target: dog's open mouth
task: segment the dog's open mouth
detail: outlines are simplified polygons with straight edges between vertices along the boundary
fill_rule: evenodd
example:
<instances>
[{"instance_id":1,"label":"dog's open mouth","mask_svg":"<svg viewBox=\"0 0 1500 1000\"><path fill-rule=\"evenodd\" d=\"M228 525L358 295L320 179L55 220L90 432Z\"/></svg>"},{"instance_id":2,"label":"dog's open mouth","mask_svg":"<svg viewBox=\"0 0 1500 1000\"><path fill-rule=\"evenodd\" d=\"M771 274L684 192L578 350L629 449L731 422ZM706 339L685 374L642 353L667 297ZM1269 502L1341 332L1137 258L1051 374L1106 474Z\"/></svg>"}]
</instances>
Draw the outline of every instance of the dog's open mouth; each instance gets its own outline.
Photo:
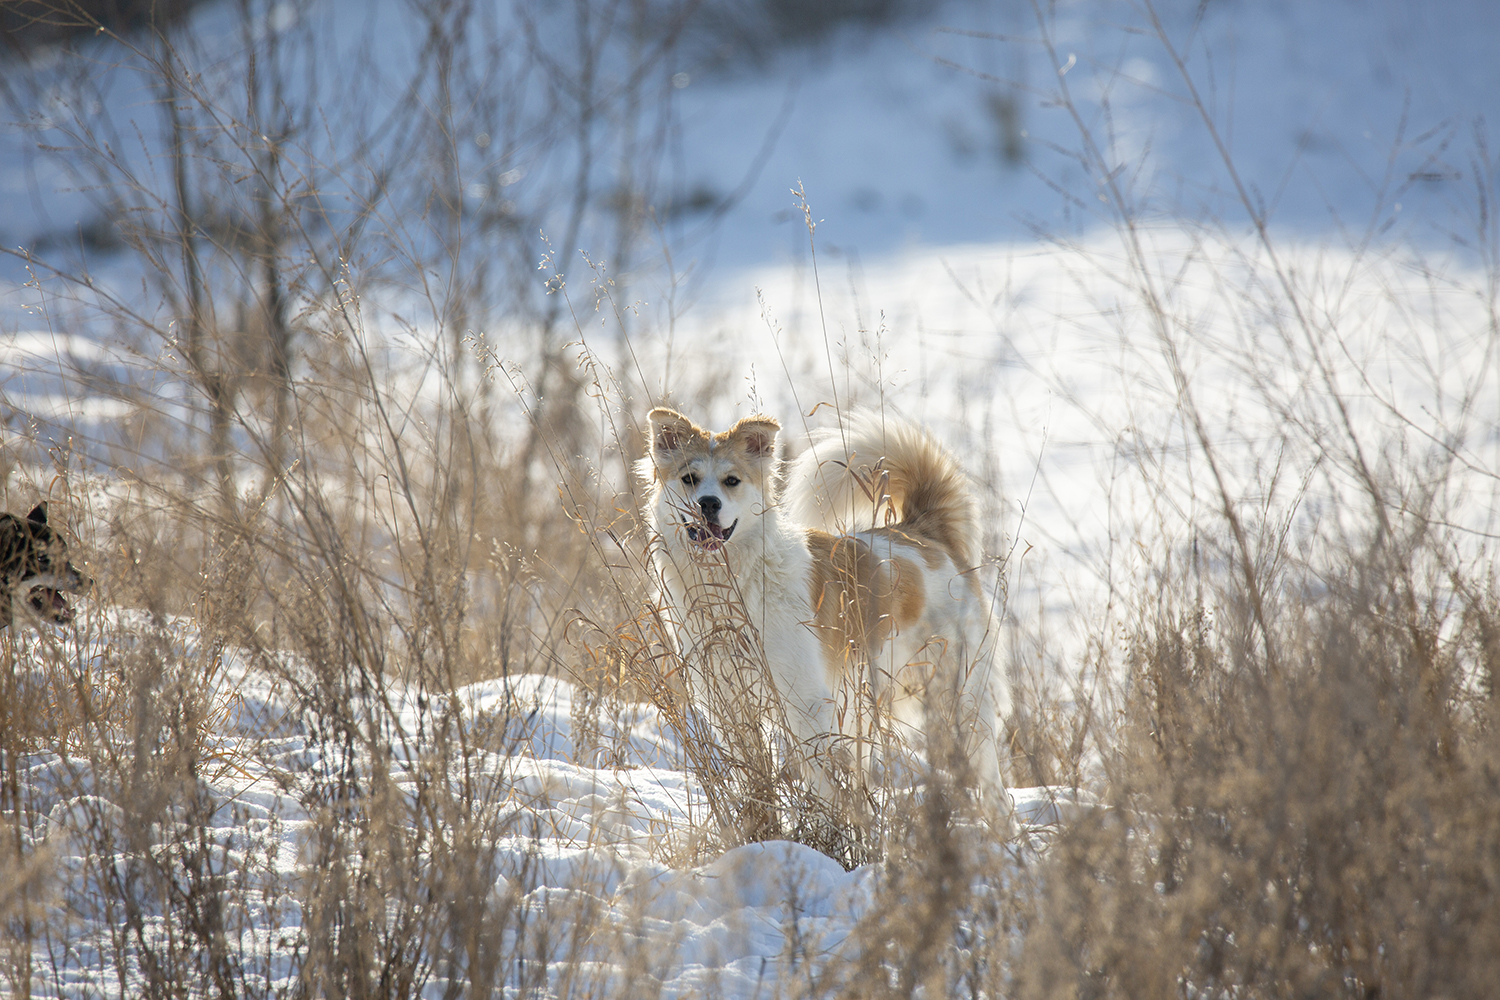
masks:
<instances>
[{"instance_id":1,"label":"dog's open mouth","mask_svg":"<svg viewBox=\"0 0 1500 1000\"><path fill-rule=\"evenodd\" d=\"M688 523L687 532L690 541L707 551L716 551L731 537L738 523L738 519L726 528L720 524L701 521L694 523Z\"/></svg>"},{"instance_id":2,"label":"dog's open mouth","mask_svg":"<svg viewBox=\"0 0 1500 1000\"><path fill-rule=\"evenodd\" d=\"M29 603L38 615L57 623L71 622L74 617L74 610L60 591L49 587L37 587L30 591Z\"/></svg>"}]
</instances>

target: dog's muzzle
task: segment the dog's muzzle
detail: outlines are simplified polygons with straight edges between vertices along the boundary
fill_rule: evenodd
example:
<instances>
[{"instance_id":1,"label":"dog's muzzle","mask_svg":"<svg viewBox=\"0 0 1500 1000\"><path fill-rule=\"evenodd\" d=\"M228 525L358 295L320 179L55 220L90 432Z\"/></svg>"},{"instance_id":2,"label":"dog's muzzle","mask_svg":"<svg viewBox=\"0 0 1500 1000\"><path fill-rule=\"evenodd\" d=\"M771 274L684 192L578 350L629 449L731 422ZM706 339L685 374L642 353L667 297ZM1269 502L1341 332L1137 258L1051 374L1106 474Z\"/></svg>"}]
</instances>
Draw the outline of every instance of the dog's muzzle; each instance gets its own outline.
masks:
<instances>
[{"instance_id":1,"label":"dog's muzzle","mask_svg":"<svg viewBox=\"0 0 1500 1000\"><path fill-rule=\"evenodd\" d=\"M716 551L729 540L737 525L738 520L727 527L717 523L706 521L691 522L685 516L681 519L687 526L688 539L706 551Z\"/></svg>"},{"instance_id":2,"label":"dog's muzzle","mask_svg":"<svg viewBox=\"0 0 1500 1000\"><path fill-rule=\"evenodd\" d=\"M24 592L25 602L33 612L42 618L58 624L66 624L74 619L76 613L63 594L68 593L84 593L91 589L93 581L80 573L70 565L64 573L48 573L23 579L16 589Z\"/></svg>"}]
</instances>

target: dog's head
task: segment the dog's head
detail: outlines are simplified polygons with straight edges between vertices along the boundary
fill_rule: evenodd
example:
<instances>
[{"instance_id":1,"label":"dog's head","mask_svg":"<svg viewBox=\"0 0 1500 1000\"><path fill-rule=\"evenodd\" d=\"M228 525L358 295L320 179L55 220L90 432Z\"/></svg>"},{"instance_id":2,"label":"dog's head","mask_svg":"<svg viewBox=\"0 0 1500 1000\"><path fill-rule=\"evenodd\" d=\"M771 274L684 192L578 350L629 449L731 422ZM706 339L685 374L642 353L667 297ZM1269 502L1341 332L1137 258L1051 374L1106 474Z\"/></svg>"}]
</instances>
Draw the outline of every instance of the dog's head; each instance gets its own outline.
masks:
<instances>
[{"instance_id":1,"label":"dog's head","mask_svg":"<svg viewBox=\"0 0 1500 1000\"><path fill-rule=\"evenodd\" d=\"M643 474L653 484L655 493L652 512L657 530L668 536L676 526L691 545L705 551L716 551L736 536L742 538L759 530L761 520L774 500L776 467L775 452L780 426L774 419L760 415L742 419L726 432L712 435L675 410L660 407L650 412L650 453L641 466Z\"/></svg>"},{"instance_id":2,"label":"dog's head","mask_svg":"<svg viewBox=\"0 0 1500 1000\"><path fill-rule=\"evenodd\" d=\"M35 506L24 520L10 513L0 514L0 628L12 622L17 608L22 608L44 620L56 623L65 623L72 620L74 613L63 594L86 592L93 583L68 561L66 541L47 523L46 503Z\"/></svg>"}]
</instances>

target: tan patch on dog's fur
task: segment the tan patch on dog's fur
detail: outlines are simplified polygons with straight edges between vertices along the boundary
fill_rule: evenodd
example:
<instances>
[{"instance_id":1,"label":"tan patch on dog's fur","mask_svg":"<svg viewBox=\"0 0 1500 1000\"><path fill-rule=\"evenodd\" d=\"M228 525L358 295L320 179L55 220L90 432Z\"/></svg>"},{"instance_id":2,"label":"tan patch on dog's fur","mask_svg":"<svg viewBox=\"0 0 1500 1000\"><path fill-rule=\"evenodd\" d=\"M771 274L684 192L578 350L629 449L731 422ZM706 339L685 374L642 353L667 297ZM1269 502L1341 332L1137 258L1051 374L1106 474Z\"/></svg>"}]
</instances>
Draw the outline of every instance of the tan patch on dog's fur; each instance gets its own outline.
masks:
<instances>
[{"instance_id":1,"label":"tan patch on dog's fur","mask_svg":"<svg viewBox=\"0 0 1500 1000\"><path fill-rule=\"evenodd\" d=\"M926 604L922 570L912 561L898 556L887 560L879 559L868 542L856 536L838 536L812 529L808 533L808 545L813 558L809 586L815 618L812 625L834 662L872 655L893 635L916 626L922 619Z\"/></svg>"}]
</instances>

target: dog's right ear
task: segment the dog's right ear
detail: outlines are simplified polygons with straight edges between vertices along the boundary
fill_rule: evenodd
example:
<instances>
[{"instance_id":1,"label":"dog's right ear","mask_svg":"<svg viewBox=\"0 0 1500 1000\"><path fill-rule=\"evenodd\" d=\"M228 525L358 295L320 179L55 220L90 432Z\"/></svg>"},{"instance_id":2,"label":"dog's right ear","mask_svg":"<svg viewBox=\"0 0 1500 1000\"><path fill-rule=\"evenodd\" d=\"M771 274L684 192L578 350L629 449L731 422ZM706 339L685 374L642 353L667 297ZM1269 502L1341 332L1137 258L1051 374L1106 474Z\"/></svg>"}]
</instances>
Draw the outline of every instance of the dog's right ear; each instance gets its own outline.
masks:
<instances>
[{"instance_id":1,"label":"dog's right ear","mask_svg":"<svg viewBox=\"0 0 1500 1000\"><path fill-rule=\"evenodd\" d=\"M28 520L34 524L39 525L47 525L47 506L45 502L40 502L28 513Z\"/></svg>"},{"instance_id":2,"label":"dog's right ear","mask_svg":"<svg viewBox=\"0 0 1500 1000\"><path fill-rule=\"evenodd\" d=\"M707 433L682 414L665 407L659 407L652 410L648 416L651 428L651 450L653 457L662 458L682 450L693 442L707 440Z\"/></svg>"}]
</instances>

